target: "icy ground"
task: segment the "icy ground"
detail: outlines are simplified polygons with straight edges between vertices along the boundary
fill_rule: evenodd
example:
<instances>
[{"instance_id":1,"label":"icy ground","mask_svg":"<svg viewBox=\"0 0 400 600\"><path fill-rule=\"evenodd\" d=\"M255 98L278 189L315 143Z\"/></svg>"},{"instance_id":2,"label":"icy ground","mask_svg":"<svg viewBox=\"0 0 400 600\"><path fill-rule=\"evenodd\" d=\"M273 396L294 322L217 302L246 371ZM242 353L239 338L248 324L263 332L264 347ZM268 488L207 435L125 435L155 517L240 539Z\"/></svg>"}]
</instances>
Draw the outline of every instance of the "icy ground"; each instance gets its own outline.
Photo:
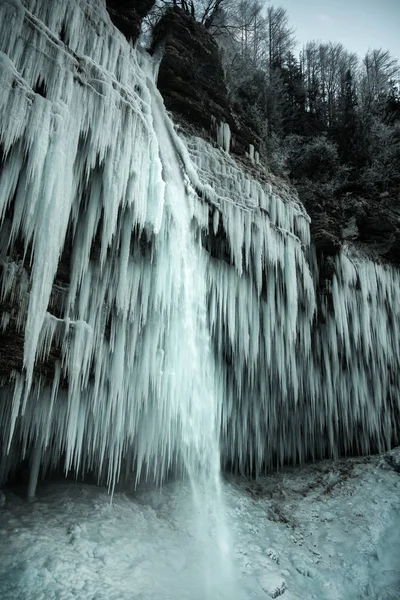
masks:
<instances>
[{"instance_id":1,"label":"icy ground","mask_svg":"<svg viewBox=\"0 0 400 600\"><path fill-rule=\"evenodd\" d=\"M5 490L5 503L0 510L0 600L218 600L226 595L215 591L213 584L220 576L215 558L215 539L198 544L196 523L189 485L173 482L156 491L145 487L136 492L117 491L110 507L110 498L104 489L81 483L62 482L39 485L36 501L28 503L17 489ZM389 600L400 599L400 475L381 457L315 463L303 469L292 469L255 481L231 477L224 482L224 498L228 509L228 523L234 535L233 549L235 592L228 600L266 599L282 596L284 600Z\"/></svg>"}]
</instances>

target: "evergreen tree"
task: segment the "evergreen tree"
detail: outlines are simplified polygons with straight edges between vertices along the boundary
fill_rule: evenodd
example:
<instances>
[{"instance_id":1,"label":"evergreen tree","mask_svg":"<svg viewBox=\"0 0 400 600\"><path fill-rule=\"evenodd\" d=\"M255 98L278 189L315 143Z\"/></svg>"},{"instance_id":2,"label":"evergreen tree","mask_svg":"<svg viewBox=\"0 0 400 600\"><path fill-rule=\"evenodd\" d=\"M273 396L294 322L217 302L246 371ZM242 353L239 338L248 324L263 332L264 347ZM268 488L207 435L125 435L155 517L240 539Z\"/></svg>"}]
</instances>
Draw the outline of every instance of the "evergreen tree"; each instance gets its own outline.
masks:
<instances>
[{"instance_id":1,"label":"evergreen tree","mask_svg":"<svg viewBox=\"0 0 400 600\"><path fill-rule=\"evenodd\" d=\"M344 76L338 101L337 121L333 127L333 139L337 142L341 162L357 165L358 161L357 159L358 147L357 141L361 130L359 125L357 112L358 102L351 69L347 69Z\"/></svg>"},{"instance_id":2,"label":"evergreen tree","mask_svg":"<svg viewBox=\"0 0 400 600\"><path fill-rule=\"evenodd\" d=\"M305 130L305 109L306 97L303 76L300 65L294 54L289 51L284 61L280 71L284 92L283 113L282 117L283 129L285 134L303 134Z\"/></svg>"}]
</instances>

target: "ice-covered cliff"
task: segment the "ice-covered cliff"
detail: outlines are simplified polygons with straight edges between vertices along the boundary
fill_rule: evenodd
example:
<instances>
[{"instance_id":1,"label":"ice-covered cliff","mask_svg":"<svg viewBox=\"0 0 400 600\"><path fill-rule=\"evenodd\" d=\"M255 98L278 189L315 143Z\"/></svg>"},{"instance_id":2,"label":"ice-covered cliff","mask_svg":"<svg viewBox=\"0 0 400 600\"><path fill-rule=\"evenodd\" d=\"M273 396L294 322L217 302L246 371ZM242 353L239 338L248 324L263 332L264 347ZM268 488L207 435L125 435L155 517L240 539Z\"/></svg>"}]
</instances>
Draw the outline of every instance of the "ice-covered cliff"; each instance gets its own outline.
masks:
<instances>
[{"instance_id":1,"label":"ice-covered cliff","mask_svg":"<svg viewBox=\"0 0 400 600\"><path fill-rule=\"evenodd\" d=\"M4 480L27 457L30 461L30 494L34 492L38 474L61 468L79 473L93 472L112 486L123 472L160 479L172 470L185 469L197 476L218 470L220 452L224 465L253 472L284 462L388 447L398 434L399 404L399 274L394 268L369 262L348 247L337 257L335 275L322 296L315 297L319 271L310 242L308 217L292 192L264 183L228 154L229 135L221 136L225 149L196 137L177 133L155 86L157 64L144 52L132 47L113 25L103 3L92 0L0 0L0 201L1 321L0 480Z\"/></svg>"}]
</instances>

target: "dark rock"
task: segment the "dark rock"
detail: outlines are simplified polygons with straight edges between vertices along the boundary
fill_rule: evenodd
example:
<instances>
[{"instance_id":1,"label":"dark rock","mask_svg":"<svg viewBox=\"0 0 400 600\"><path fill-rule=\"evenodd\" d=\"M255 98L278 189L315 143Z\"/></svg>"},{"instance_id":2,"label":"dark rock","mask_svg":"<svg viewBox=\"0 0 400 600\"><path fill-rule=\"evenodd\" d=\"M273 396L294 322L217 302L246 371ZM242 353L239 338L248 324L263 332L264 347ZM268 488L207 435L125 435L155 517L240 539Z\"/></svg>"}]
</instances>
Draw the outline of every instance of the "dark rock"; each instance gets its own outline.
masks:
<instances>
[{"instance_id":1,"label":"dark rock","mask_svg":"<svg viewBox=\"0 0 400 600\"><path fill-rule=\"evenodd\" d=\"M221 260L232 266L232 254L228 236L222 225L222 218L219 219L218 228L216 232L214 232L213 219L214 213L217 209L214 207L209 207L209 222L208 229L202 229L202 245L207 252L214 258Z\"/></svg>"},{"instance_id":2,"label":"dark rock","mask_svg":"<svg viewBox=\"0 0 400 600\"><path fill-rule=\"evenodd\" d=\"M149 12L155 3L155 0L107 0L106 2L107 10L113 23L125 36L129 40L136 41L140 34L142 21Z\"/></svg>"},{"instance_id":3,"label":"dark rock","mask_svg":"<svg viewBox=\"0 0 400 600\"><path fill-rule=\"evenodd\" d=\"M189 125L203 135L205 130L208 135L215 134L215 126L222 122L228 123L232 134L232 151L243 156L251 143L259 149L259 139L256 133L249 129L232 110L229 104L219 47L207 29L178 7L173 7L168 11L155 27L151 52L155 53L159 47L164 49L159 71L158 86L167 109L172 112L177 119Z\"/></svg>"},{"instance_id":4,"label":"dark rock","mask_svg":"<svg viewBox=\"0 0 400 600\"><path fill-rule=\"evenodd\" d=\"M398 448L397 448L386 454L384 456L385 461L397 472L400 473L400 449Z\"/></svg>"},{"instance_id":5,"label":"dark rock","mask_svg":"<svg viewBox=\"0 0 400 600\"><path fill-rule=\"evenodd\" d=\"M334 193L322 185L314 185L313 182L303 180L296 184L301 199L311 219L311 236L316 248L318 256L335 256L344 243L354 243L367 255L373 260L388 262L400 267L400 200L399 191L395 190L392 194L368 190L357 182L350 182L337 189Z\"/></svg>"},{"instance_id":6,"label":"dark rock","mask_svg":"<svg viewBox=\"0 0 400 600\"><path fill-rule=\"evenodd\" d=\"M343 244L343 215L339 205L328 194L325 198L322 194L316 197L308 198L299 188L300 197L311 219L311 224L310 228L312 240L315 246L318 256L335 256L340 250Z\"/></svg>"},{"instance_id":7,"label":"dark rock","mask_svg":"<svg viewBox=\"0 0 400 600\"><path fill-rule=\"evenodd\" d=\"M390 262L396 266L400 266L400 214L398 193L370 194L361 195L360 191L353 194L347 194L343 201L343 220L345 224L352 221L355 226L351 240L356 242L373 258Z\"/></svg>"},{"instance_id":8,"label":"dark rock","mask_svg":"<svg viewBox=\"0 0 400 600\"><path fill-rule=\"evenodd\" d=\"M342 245L341 239L337 232L333 228L333 231L323 225L323 224L313 221L311 228L311 231L313 235L313 241L318 253L321 253L325 256L335 256L339 252Z\"/></svg>"},{"instance_id":9,"label":"dark rock","mask_svg":"<svg viewBox=\"0 0 400 600\"><path fill-rule=\"evenodd\" d=\"M0 333L0 346L1 350L0 359L0 377L9 377L11 372L14 371L20 372L22 370L24 351L24 331L17 331L14 324L10 323L6 330Z\"/></svg>"},{"instance_id":10,"label":"dark rock","mask_svg":"<svg viewBox=\"0 0 400 600\"><path fill-rule=\"evenodd\" d=\"M360 241L373 241L377 242L382 241L387 241L396 231L396 226L392 219L390 214L376 207L373 204L368 206L362 215L358 215L357 222L359 233Z\"/></svg>"},{"instance_id":11,"label":"dark rock","mask_svg":"<svg viewBox=\"0 0 400 600\"><path fill-rule=\"evenodd\" d=\"M23 372L24 347L25 339L24 331L16 327L15 317L12 317L5 331L0 332L0 377L9 378L12 372ZM40 374L50 382L54 380L55 366L56 361L61 361L61 350L53 343L49 354L45 360L38 360L35 365L35 372ZM67 387L67 383L62 377L60 387ZM11 309L0 304L0 312Z\"/></svg>"},{"instance_id":12,"label":"dark rock","mask_svg":"<svg viewBox=\"0 0 400 600\"><path fill-rule=\"evenodd\" d=\"M388 251L384 254L384 258L397 265L400 265L400 227L392 235L390 247Z\"/></svg>"}]
</instances>

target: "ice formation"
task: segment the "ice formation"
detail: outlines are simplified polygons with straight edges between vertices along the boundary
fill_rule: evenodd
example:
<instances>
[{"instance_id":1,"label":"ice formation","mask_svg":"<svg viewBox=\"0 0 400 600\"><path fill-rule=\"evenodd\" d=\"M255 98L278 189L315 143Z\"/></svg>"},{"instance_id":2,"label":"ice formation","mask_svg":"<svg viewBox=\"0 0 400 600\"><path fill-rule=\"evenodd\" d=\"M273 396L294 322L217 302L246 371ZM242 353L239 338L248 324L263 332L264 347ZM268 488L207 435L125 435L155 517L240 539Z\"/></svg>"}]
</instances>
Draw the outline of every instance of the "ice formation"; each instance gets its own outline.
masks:
<instances>
[{"instance_id":1,"label":"ice formation","mask_svg":"<svg viewBox=\"0 0 400 600\"><path fill-rule=\"evenodd\" d=\"M155 87L152 63L145 53L130 46L111 24L103 4L93 0L1 0L0 5L0 192L1 332L23 339L23 365L2 378L0 407L1 481L26 455L31 461L30 495L34 493L37 476L59 466L79 473L94 472L114 486L122 471L161 480L171 470L185 468L197 476L217 477L220 451L225 465L253 472L283 462L389 446L394 435L399 406L397 341L400 328L399 273L361 258L349 250L340 253L328 300L317 307L315 296L316 266L310 241L309 220L302 206L287 192L256 181L229 156L230 134L228 126L220 125L217 148L199 138L178 136Z\"/></svg>"},{"instance_id":2,"label":"ice formation","mask_svg":"<svg viewBox=\"0 0 400 600\"><path fill-rule=\"evenodd\" d=\"M217 133L217 140L218 144L225 152L229 153L230 149L231 139L231 133L229 125L225 122L221 122L218 128Z\"/></svg>"}]
</instances>

